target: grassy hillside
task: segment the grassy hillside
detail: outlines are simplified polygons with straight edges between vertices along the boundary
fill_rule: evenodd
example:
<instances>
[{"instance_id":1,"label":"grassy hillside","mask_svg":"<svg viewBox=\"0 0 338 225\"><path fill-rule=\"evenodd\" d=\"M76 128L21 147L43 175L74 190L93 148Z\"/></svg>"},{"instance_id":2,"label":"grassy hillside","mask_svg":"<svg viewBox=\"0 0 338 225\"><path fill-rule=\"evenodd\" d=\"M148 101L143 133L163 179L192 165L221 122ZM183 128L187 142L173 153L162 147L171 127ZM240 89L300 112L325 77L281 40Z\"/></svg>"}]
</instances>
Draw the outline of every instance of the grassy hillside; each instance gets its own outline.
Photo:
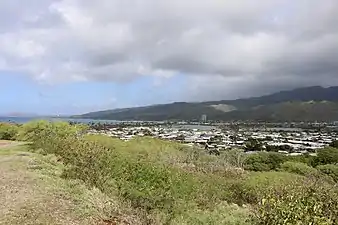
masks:
<instances>
[{"instance_id":1,"label":"grassy hillside","mask_svg":"<svg viewBox=\"0 0 338 225\"><path fill-rule=\"evenodd\" d=\"M66 123L50 123L42 121L29 123L19 127L15 138L31 142L29 148L35 155L52 160L52 165L48 164L47 169L59 164L59 174L68 184L76 181L86 185L86 189L99 191L108 199L109 207L104 207L105 222L112 224L118 221L128 224L210 224L242 225L250 224L257 225L298 224L332 225L338 222L338 191L334 184L336 166L333 164L338 162L338 149L328 149L315 158L287 158L276 153L264 153L248 156L240 150L227 151L218 156L208 155L201 150L183 146L177 143L148 138L141 138L126 142L103 136L80 135L85 127L70 126ZM324 161L332 164L323 165ZM52 186L57 188L59 183ZM311 166L319 166L317 169ZM41 168L38 163L37 169ZM326 158L331 161L322 160Z\"/></svg>"},{"instance_id":2,"label":"grassy hillside","mask_svg":"<svg viewBox=\"0 0 338 225\"><path fill-rule=\"evenodd\" d=\"M141 107L110 110L85 114L77 117L84 118L122 120L143 120L147 121L166 120L199 120L203 114L207 115L210 120L222 120L226 121L235 120L253 120L276 121L329 121L338 120L338 87L325 88L319 87L310 87L287 91L280 92L270 95L245 99L229 100L209 102L193 103L180 102L176 103Z\"/></svg>"},{"instance_id":3,"label":"grassy hillside","mask_svg":"<svg viewBox=\"0 0 338 225\"><path fill-rule=\"evenodd\" d=\"M109 219L107 212L113 209L121 203L108 197L97 189L93 189L86 187L83 182L74 180L60 178L65 168L55 155L43 155L30 152L28 146L15 142L1 141L3 145L0 146L0 225L31 225L39 224L58 225L63 224L86 225L106 225L105 220ZM133 217L127 212L123 212L124 217L132 221Z\"/></svg>"}]
</instances>

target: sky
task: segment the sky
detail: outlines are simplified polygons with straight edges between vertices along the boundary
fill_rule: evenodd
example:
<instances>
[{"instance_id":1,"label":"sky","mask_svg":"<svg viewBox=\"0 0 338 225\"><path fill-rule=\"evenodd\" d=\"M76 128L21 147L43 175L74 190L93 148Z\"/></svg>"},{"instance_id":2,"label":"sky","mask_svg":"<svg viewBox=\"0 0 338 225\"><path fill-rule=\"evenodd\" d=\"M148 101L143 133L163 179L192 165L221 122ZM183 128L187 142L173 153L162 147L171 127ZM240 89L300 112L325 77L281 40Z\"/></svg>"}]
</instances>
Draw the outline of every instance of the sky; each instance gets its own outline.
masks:
<instances>
[{"instance_id":1,"label":"sky","mask_svg":"<svg viewBox=\"0 0 338 225\"><path fill-rule=\"evenodd\" d=\"M24 3L20 0L0 0L0 115L15 113L58 114L67 115L107 109L148 105L182 101L195 101L216 100L255 96L301 87L317 85L326 86L338 86L338 0L332 0L236 0L231 1L215 0L29 0Z\"/></svg>"}]
</instances>

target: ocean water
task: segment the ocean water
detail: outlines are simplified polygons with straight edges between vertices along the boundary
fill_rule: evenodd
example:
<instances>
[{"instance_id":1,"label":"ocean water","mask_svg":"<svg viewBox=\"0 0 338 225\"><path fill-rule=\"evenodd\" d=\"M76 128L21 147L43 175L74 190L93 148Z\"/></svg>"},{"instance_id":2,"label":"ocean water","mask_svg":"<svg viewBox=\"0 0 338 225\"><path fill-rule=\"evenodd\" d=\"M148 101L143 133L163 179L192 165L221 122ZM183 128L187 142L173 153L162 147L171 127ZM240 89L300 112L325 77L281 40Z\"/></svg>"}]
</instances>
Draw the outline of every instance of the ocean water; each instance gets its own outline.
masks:
<instances>
[{"instance_id":1,"label":"ocean water","mask_svg":"<svg viewBox=\"0 0 338 225\"><path fill-rule=\"evenodd\" d=\"M32 121L37 120L59 121L62 121L75 122L87 124L92 123L105 123L116 124L121 122L122 121L108 120L101 120L83 119L65 118L46 117L0 117L0 122L11 122L15 123L22 124Z\"/></svg>"}]
</instances>

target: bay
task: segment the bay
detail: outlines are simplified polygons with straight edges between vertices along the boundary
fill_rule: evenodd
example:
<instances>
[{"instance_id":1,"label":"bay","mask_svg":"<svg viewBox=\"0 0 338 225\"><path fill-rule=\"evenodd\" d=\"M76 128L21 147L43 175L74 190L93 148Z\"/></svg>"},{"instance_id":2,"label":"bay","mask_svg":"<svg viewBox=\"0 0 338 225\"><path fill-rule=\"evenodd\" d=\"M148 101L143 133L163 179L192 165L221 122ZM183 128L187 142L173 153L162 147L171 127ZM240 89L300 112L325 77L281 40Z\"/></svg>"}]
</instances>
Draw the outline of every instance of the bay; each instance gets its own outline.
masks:
<instances>
[{"instance_id":1,"label":"bay","mask_svg":"<svg viewBox=\"0 0 338 225\"><path fill-rule=\"evenodd\" d=\"M45 120L53 122L58 121L74 122L79 123L87 124L92 123L98 123L113 124L117 124L122 122L123 121L109 120L102 120L82 119L71 118L61 117L1 117L0 115L0 122L10 122L19 124L23 124L31 121L40 120Z\"/></svg>"}]
</instances>

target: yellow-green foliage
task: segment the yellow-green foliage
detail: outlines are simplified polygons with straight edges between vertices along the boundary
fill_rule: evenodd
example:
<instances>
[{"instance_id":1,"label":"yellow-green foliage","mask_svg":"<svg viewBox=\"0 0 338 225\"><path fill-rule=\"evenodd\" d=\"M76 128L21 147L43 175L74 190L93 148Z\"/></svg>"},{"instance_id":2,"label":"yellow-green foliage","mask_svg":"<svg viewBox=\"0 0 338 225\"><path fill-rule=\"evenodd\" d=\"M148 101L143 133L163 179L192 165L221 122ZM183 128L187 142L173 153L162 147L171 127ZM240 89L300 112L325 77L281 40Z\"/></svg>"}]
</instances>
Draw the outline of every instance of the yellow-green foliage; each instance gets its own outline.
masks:
<instances>
[{"instance_id":1,"label":"yellow-green foliage","mask_svg":"<svg viewBox=\"0 0 338 225\"><path fill-rule=\"evenodd\" d=\"M333 225L338 224L338 199L337 190L326 184L310 181L304 184L292 183L276 190L272 190L262 199L258 208L258 213L257 215L259 224L270 225L306 225L310 224L315 225Z\"/></svg>"},{"instance_id":2,"label":"yellow-green foliage","mask_svg":"<svg viewBox=\"0 0 338 225\"><path fill-rule=\"evenodd\" d=\"M251 172L249 176L248 176L240 182L235 183L237 186L235 194L236 194L235 200L236 199L242 200L238 203L248 203L255 204L266 195L267 191L271 190L275 190L285 186L292 182L297 182L301 183L304 179L303 177L295 174L291 174L287 172L279 172L271 171L269 172Z\"/></svg>"},{"instance_id":3,"label":"yellow-green foliage","mask_svg":"<svg viewBox=\"0 0 338 225\"><path fill-rule=\"evenodd\" d=\"M266 171L275 170L279 169L282 163L286 161L286 156L282 154L273 152L260 152L258 153L252 154L250 155L246 158L244 163L247 170L256 171Z\"/></svg>"},{"instance_id":4,"label":"yellow-green foliage","mask_svg":"<svg viewBox=\"0 0 338 225\"><path fill-rule=\"evenodd\" d=\"M84 181L89 185L94 186L110 196L118 196L131 204L134 208L144 212L144 222L154 223L160 217L160 223L172 223L176 220L183 221L191 221L190 215L197 214L193 221L216 221L208 216L208 212L213 213L220 212L224 208L214 208L220 204L226 204L225 201L231 201L233 196L231 189L231 182L211 173L183 169L178 165L194 163L199 156L195 157L191 156L191 151L179 144L150 138L142 138L133 140L129 142L123 142L117 139L94 135L80 138L73 134L67 131L68 135L55 135L60 125L54 125L48 124L47 128L48 132L32 132L36 138L31 138L37 143L31 146L41 148L47 153L53 153L61 157L62 161L68 166L63 175L65 178L80 179ZM249 218L249 211L244 209L242 213L235 213L231 216L241 215L239 219L233 218L234 223L223 223L226 224L239 224L235 221L241 220L244 225ZM202 155L203 159L211 163L214 158ZM217 218L229 216L222 211ZM41 134L46 136L40 140ZM205 213L198 216L200 211ZM228 221L226 217L221 220Z\"/></svg>"},{"instance_id":5,"label":"yellow-green foliage","mask_svg":"<svg viewBox=\"0 0 338 225\"><path fill-rule=\"evenodd\" d=\"M19 138L24 141L30 141L34 146L34 148L43 148L47 151L53 152L54 145L53 140L64 139L81 135L83 131L84 131L88 128L83 125L71 125L67 122L54 122L54 123L46 121L41 120L37 120L24 124L19 131Z\"/></svg>"},{"instance_id":6,"label":"yellow-green foliage","mask_svg":"<svg viewBox=\"0 0 338 225\"><path fill-rule=\"evenodd\" d=\"M244 220L250 212L248 208L239 207L238 205L230 204L220 204L215 206L213 210L189 210L183 214L180 218L176 218L173 222L173 224L177 224L188 225L192 224L197 225L226 225L230 224L237 225L252 225L252 221Z\"/></svg>"},{"instance_id":7,"label":"yellow-green foliage","mask_svg":"<svg viewBox=\"0 0 338 225\"><path fill-rule=\"evenodd\" d=\"M0 123L0 140L14 140L18 137L17 136L19 130L19 126L15 124L7 123Z\"/></svg>"},{"instance_id":8,"label":"yellow-green foliage","mask_svg":"<svg viewBox=\"0 0 338 225\"><path fill-rule=\"evenodd\" d=\"M338 164L338 149L336 148L330 147L326 147L328 148L321 149L317 151L317 156L313 163L315 167L317 165L334 164Z\"/></svg>"},{"instance_id":9,"label":"yellow-green foliage","mask_svg":"<svg viewBox=\"0 0 338 225\"><path fill-rule=\"evenodd\" d=\"M275 221L283 221L288 218L290 214L283 214L280 209L294 203L293 199L303 199L307 196L295 191L294 186L289 186L290 182L305 188L309 185L303 181L306 177L286 172L244 172L240 167L243 163L245 158L242 151L230 152L219 157L207 155L200 150L187 147L176 143L150 138L137 138L128 142L104 136L96 135L82 136L82 129L63 123L53 124L42 122L36 122L23 127L23 134L28 140L33 142L32 147L46 153L52 153L58 156L64 163L67 169L62 174L66 178L83 180L87 185L94 186L109 196L118 197L139 211L145 224L254 224L251 220L252 206L257 206L263 198L267 199L256 212L257 223L264 224L273 224L271 217L276 214ZM271 200L276 190L285 190L296 196L291 199L287 195L277 196L275 200ZM282 161L279 157L267 157L269 163L277 168ZM306 204L306 208L299 208L301 215L312 217ZM318 218L322 220L328 216L326 213L317 213ZM315 199L321 204L328 200L322 196ZM271 207L265 204L275 201L279 203L275 206ZM249 205L249 209L238 207L243 204ZM333 204L337 203L338 199L331 199Z\"/></svg>"},{"instance_id":10,"label":"yellow-green foliage","mask_svg":"<svg viewBox=\"0 0 338 225\"><path fill-rule=\"evenodd\" d=\"M293 173L294 173L306 176L315 176L319 173L318 172L315 168L311 167L304 163L298 162L286 161L288 162L284 162L281 166L281 169L288 172Z\"/></svg>"},{"instance_id":11,"label":"yellow-green foliage","mask_svg":"<svg viewBox=\"0 0 338 225\"><path fill-rule=\"evenodd\" d=\"M322 173L327 175L332 178L335 182L338 182L338 165L328 164L326 165L321 165L316 168Z\"/></svg>"}]
</instances>

